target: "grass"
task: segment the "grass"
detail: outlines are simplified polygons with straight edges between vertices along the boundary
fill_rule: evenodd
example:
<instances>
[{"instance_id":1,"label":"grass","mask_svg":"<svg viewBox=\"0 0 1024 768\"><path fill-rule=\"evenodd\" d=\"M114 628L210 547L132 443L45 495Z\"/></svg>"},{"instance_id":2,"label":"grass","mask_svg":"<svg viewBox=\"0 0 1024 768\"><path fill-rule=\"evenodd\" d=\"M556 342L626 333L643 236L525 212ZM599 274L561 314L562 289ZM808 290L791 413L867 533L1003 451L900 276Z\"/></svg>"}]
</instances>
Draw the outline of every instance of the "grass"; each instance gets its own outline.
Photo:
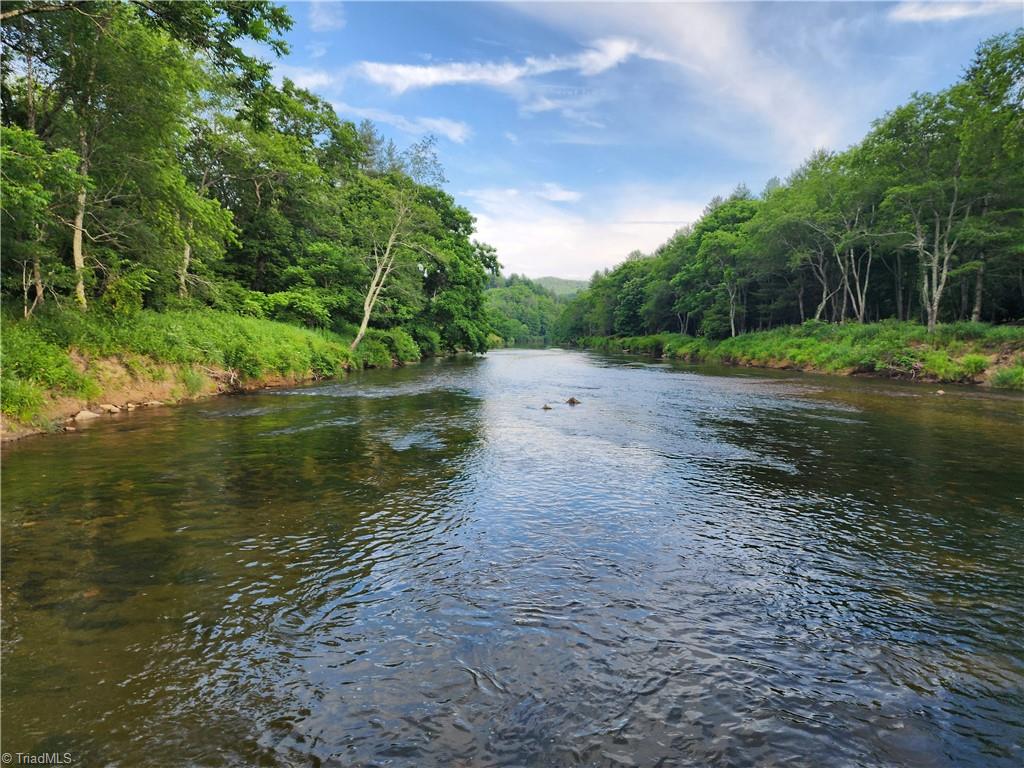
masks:
<instances>
[{"instance_id":1,"label":"grass","mask_svg":"<svg viewBox=\"0 0 1024 768\"><path fill-rule=\"evenodd\" d=\"M968 382L985 375L994 387L1024 389L1024 327L963 322L941 325L930 336L922 325L907 322L885 321L879 323L839 325L810 321L801 325L749 333L718 341L675 334L663 334L635 337L593 337L582 340L583 346L601 350L649 354L690 361L770 367L792 367L828 373L874 373L891 377L946 382Z\"/></svg>"},{"instance_id":2,"label":"grass","mask_svg":"<svg viewBox=\"0 0 1024 768\"><path fill-rule=\"evenodd\" d=\"M73 352L86 358L115 357L134 375L154 380L163 375L162 364L179 367L178 378L184 392L192 396L203 390L205 382L203 368L233 371L243 382L276 376L316 379L332 378L353 367L384 367L420 359L420 349L410 335L401 329L369 331L355 353L349 352L349 341L338 334L211 310L156 312L144 310L122 320L97 311L49 310L26 320L4 313L0 338L0 409L7 416L26 424L38 424L47 396L68 396L91 400L102 394L97 380L73 360Z\"/></svg>"}]
</instances>

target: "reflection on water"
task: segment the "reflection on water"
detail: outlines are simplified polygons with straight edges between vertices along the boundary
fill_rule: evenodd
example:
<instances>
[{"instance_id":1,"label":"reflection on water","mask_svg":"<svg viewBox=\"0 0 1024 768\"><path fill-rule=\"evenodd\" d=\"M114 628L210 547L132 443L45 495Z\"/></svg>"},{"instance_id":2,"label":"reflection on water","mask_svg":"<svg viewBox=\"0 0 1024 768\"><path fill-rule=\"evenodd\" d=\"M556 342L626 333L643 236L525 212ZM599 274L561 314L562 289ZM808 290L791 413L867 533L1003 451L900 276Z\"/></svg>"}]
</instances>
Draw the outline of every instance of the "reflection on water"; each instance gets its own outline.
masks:
<instances>
[{"instance_id":1,"label":"reflection on water","mask_svg":"<svg viewBox=\"0 0 1024 768\"><path fill-rule=\"evenodd\" d=\"M1017 766L1024 760L1024 450L1021 399L961 389L940 398L924 388L869 381L675 367L564 352L511 351L358 376L340 384L216 400L106 421L73 435L31 440L7 452L3 482L3 751L72 751L88 765L810 765Z\"/></svg>"}]
</instances>

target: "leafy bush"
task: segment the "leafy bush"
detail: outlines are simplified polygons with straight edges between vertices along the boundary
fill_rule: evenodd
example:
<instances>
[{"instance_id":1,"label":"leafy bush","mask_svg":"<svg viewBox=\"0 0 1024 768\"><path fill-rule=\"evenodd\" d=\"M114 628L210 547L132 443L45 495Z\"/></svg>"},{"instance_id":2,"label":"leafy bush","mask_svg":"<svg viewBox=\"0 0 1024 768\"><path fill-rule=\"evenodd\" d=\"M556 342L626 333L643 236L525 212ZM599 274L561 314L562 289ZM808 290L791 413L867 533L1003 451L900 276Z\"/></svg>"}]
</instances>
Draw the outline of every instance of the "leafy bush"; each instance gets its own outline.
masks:
<instances>
[{"instance_id":1,"label":"leafy bush","mask_svg":"<svg viewBox=\"0 0 1024 768\"><path fill-rule=\"evenodd\" d=\"M965 371L958 363L950 358L947 352L939 350L925 352L922 358L922 370L924 374L940 381L958 381L965 377Z\"/></svg>"},{"instance_id":2,"label":"leafy bush","mask_svg":"<svg viewBox=\"0 0 1024 768\"><path fill-rule=\"evenodd\" d=\"M976 376L982 374L986 369L988 365L988 358L980 354L967 354L959 361L967 376Z\"/></svg>"},{"instance_id":3,"label":"leafy bush","mask_svg":"<svg viewBox=\"0 0 1024 768\"><path fill-rule=\"evenodd\" d=\"M1024 390L1024 362L1010 367L1007 367L997 370L992 379L992 385L998 388L1020 390Z\"/></svg>"},{"instance_id":4,"label":"leafy bush","mask_svg":"<svg viewBox=\"0 0 1024 768\"><path fill-rule=\"evenodd\" d=\"M142 310L144 297L154 280L152 271L142 267L134 267L128 271L114 277L107 286L101 298L103 306L115 317L130 318Z\"/></svg>"},{"instance_id":5,"label":"leafy bush","mask_svg":"<svg viewBox=\"0 0 1024 768\"><path fill-rule=\"evenodd\" d=\"M405 327L405 329L410 335L425 357L438 355L441 351L441 337L439 332L434 328L421 324L413 324Z\"/></svg>"},{"instance_id":6,"label":"leafy bush","mask_svg":"<svg viewBox=\"0 0 1024 768\"><path fill-rule=\"evenodd\" d=\"M38 413L43 403L43 391L39 386L5 374L0 380L0 405L3 413L25 423L33 421Z\"/></svg>"},{"instance_id":7,"label":"leafy bush","mask_svg":"<svg viewBox=\"0 0 1024 768\"><path fill-rule=\"evenodd\" d=\"M382 338L389 348L394 359L402 363L418 361L421 357L420 349L410 334L402 328L396 327L382 333Z\"/></svg>"},{"instance_id":8,"label":"leafy bush","mask_svg":"<svg viewBox=\"0 0 1024 768\"><path fill-rule=\"evenodd\" d=\"M179 377L186 391L189 396L194 396L202 391L206 383L207 379L193 368L183 368Z\"/></svg>"},{"instance_id":9,"label":"leafy bush","mask_svg":"<svg viewBox=\"0 0 1024 768\"><path fill-rule=\"evenodd\" d=\"M393 362L391 353L386 344L369 331L355 351L356 358L362 367L371 368L390 368Z\"/></svg>"}]
</instances>

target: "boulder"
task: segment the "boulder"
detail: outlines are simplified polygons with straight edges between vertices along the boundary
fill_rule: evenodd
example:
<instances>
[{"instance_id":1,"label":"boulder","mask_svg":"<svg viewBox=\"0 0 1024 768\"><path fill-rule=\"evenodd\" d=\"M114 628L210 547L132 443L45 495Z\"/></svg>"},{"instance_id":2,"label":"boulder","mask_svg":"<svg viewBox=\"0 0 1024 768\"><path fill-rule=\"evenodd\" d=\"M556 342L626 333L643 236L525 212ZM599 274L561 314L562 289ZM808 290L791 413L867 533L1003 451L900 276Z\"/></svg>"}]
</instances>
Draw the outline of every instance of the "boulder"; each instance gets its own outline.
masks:
<instances>
[{"instance_id":1,"label":"boulder","mask_svg":"<svg viewBox=\"0 0 1024 768\"><path fill-rule=\"evenodd\" d=\"M102 415L88 410L84 409L80 411L73 417L75 421L84 421L93 419L102 417L100 416Z\"/></svg>"},{"instance_id":2,"label":"boulder","mask_svg":"<svg viewBox=\"0 0 1024 768\"><path fill-rule=\"evenodd\" d=\"M103 403L98 406L101 411L108 414L113 414L120 413L121 409L117 406L109 403Z\"/></svg>"},{"instance_id":3,"label":"boulder","mask_svg":"<svg viewBox=\"0 0 1024 768\"><path fill-rule=\"evenodd\" d=\"M552 410L552 407L549 405L545 403L542 407L542 410Z\"/></svg>"},{"instance_id":4,"label":"boulder","mask_svg":"<svg viewBox=\"0 0 1024 768\"><path fill-rule=\"evenodd\" d=\"M581 401L580 401L574 397L571 397L565 402L571 406L573 406L581 404Z\"/></svg>"},{"instance_id":5,"label":"boulder","mask_svg":"<svg viewBox=\"0 0 1024 768\"><path fill-rule=\"evenodd\" d=\"M135 410L137 408L136 404L130 402L125 404L125 409L129 411Z\"/></svg>"},{"instance_id":6,"label":"boulder","mask_svg":"<svg viewBox=\"0 0 1024 768\"><path fill-rule=\"evenodd\" d=\"M935 392L936 395L944 395L945 393L945 391L941 389L940 389Z\"/></svg>"},{"instance_id":7,"label":"boulder","mask_svg":"<svg viewBox=\"0 0 1024 768\"><path fill-rule=\"evenodd\" d=\"M146 407L151 407L160 406L164 404L159 401L152 400L150 401L145 401L142 405Z\"/></svg>"}]
</instances>

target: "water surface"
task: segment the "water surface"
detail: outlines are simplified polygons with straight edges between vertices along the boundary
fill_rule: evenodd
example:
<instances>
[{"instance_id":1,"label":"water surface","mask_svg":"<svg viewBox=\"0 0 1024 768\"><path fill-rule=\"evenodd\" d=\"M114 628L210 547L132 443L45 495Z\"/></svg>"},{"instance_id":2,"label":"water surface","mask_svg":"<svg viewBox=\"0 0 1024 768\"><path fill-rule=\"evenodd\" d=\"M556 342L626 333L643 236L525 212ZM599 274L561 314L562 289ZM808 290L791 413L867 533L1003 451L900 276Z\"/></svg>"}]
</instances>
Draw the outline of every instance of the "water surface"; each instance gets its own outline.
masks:
<instances>
[{"instance_id":1,"label":"water surface","mask_svg":"<svg viewBox=\"0 0 1024 768\"><path fill-rule=\"evenodd\" d=\"M510 351L354 376L345 382L136 412L67 435L33 439L6 451L3 476L2 565L3 624L2 749L21 752L72 751L81 765L374 766L1019 766L1024 760L1024 416L1020 397L874 381L679 367L560 351Z\"/></svg>"}]
</instances>

